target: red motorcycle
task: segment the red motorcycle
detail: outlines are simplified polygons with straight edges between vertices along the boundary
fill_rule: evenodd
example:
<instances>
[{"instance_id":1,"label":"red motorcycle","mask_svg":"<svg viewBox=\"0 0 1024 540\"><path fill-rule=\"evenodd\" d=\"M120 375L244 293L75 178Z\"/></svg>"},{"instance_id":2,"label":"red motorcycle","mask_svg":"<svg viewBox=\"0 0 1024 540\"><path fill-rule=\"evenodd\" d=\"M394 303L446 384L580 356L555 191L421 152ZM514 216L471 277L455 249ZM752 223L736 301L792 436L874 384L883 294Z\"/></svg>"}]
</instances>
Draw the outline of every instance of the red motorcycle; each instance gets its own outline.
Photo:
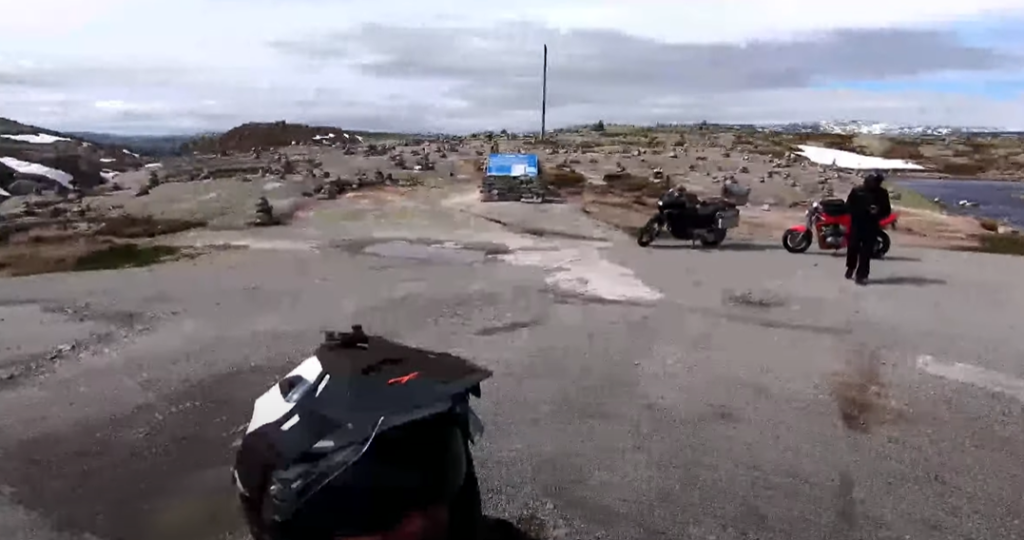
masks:
<instances>
[{"instance_id":1,"label":"red motorcycle","mask_svg":"<svg viewBox=\"0 0 1024 540\"><path fill-rule=\"evenodd\" d=\"M811 247L816 234L819 249L837 251L848 246L851 218L845 202L841 199L826 199L813 203L806 213L806 224L792 227L785 232L782 238L783 247L790 253L804 253ZM881 220L873 258L883 258L889 250L891 245L890 236L882 230L888 227L895 228L899 214L893 213Z\"/></svg>"}]
</instances>

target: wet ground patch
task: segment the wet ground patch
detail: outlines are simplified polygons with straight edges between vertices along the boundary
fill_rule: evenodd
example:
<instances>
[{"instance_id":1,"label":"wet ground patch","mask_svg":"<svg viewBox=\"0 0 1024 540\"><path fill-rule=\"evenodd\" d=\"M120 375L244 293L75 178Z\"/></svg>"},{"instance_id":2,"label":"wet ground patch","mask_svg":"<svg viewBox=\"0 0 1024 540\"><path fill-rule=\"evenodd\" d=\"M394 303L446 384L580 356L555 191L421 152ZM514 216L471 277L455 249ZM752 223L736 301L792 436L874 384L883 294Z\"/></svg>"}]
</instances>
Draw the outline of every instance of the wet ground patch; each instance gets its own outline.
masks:
<instances>
[{"instance_id":1,"label":"wet ground patch","mask_svg":"<svg viewBox=\"0 0 1024 540\"><path fill-rule=\"evenodd\" d=\"M530 320L516 321L484 327L474 332L474 336L487 337L516 332L534 327L544 322L539 319L532 319Z\"/></svg>"},{"instance_id":2,"label":"wet ground patch","mask_svg":"<svg viewBox=\"0 0 1024 540\"><path fill-rule=\"evenodd\" d=\"M701 315L715 318L734 323L758 327L773 330L784 330L826 336L845 336L851 334L853 330L847 327L794 320L792 314L788 315L759 307L754 310L740 306L728 305L722 308L692 307L685 307L686 311Z\"/></svg>"},{"instance_id":3,"label":"wet ground patch","mask_svg":"<svg viewBox=\"0 0 1024 540\"><path fill-rule=\"evenodd\" d=\"M786 300L781 296L775 293L768 291L758 291L748 290L735 291L729 290L723 292L723 305L745 307L759 309L768 309L782 307L786 305Z\"/></svg>"},{"instance_id":4,"label":"wet ground patch","mask_svg":"<svg viewBox=\"0 0 1024 540\"><path fill-rule=\"evenodd\" d=\"M884 379L882 367L884 364L878 351L872 351L862 357L848 362L844 368L831 376L829 383L832 397L836 404L840 419L844 427L852 432L868 433L877 427L895 420L899 415L899 411L890 397L888 385Z\"/></svg>"},{"instance_id":5,"label":"wet ground patch","mask_svg":"<svg viewBox=\"0 0 1024 540\"><path fill-rule=\"evenodd\" d=\"M366 255L389 259L427 262L443 264L477 264L486 262L496 256L511 252L507 246L492 243L439 241L426 239L361 239L333 243L332 247L354 255Z\"/></svg>"},{"instance_id":6,"label":"wet ground patch","mask_svg":"<svg viewBox=\"0 0 1024 540\"><path fill-rule=\"evenodd\" d=\"M589 235L547 228L516 224L508 221L474 212L467 212L473 216L501 226L512 232L535 237L583 241L606 241L607 239L598 235Z\"/></svg>"}]
</instances>

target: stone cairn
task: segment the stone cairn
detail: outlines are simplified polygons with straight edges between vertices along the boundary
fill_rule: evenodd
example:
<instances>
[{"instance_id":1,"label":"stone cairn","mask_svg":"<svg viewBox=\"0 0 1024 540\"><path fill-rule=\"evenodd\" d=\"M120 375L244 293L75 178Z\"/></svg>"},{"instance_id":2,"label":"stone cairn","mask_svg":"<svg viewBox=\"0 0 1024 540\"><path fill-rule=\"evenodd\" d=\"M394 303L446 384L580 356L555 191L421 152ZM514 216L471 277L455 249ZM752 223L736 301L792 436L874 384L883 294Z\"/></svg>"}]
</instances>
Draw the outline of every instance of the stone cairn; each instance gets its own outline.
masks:
<instances>
[{"instance_id":1,"label":"stone cairn","mask_svg":"<svg viewBox=\"0 0 1024 540\"><path fill-rule=\"evenodd\" d=\"M265 197L260 197L257 202L255 208L255 218L252 223L255 226L269 226L278 224L279 222L273 211L273 207Z\"/></svg>"},{"instance_id":2,"label":"stone cairn","mask_svg":"<svg viewBox=\"0 0 1024 540\"><path fill-rule=\"evenodd\" d=\"M148 179L146 184L140 187L137 191L135 195L136 197L140 197L148 195L152 190L160 184L160 179L156 171L150 171Z\"/></svg>"}]
</instances>

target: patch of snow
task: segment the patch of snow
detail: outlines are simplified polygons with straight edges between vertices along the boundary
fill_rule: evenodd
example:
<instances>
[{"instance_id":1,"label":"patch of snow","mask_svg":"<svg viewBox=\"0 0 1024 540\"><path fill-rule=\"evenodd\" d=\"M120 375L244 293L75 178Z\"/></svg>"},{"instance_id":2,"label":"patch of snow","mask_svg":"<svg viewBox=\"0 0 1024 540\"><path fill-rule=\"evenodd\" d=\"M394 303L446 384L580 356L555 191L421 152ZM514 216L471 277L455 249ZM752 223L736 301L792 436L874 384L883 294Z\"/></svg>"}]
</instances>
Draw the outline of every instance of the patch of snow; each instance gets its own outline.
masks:
<instances>
[{"instance_id":1,"label":"patch of snow","mask_svg":"<svg viewBox=\"0 0 1024 540\"><path fill-rule=\"evenodd\" d=\"M636 277L630 269L613 263L604 259L598 249L590 247L577 247L548 250L523 250L500 256L501 261L515 265L541 267L549 273L546 282L550 285L571 293L615 301L654 301L662 298L663 294L649 287Z\"/></svg>"},{"instance_id":2,"label":"patch of snow","mask_svg":"<svg viewBox=\"0 0 1024 540\"><path fill-rule=\"evenodd\" d=\"M350 135L346 133L343 134L343 135L346 139L350 139Z\"/></svg>"},{"instance_id":3,"label":"patch of snow","mask_svg":"<svg viewBox=\"0 0 1024 540\"><path fill-rule=\"evenodd\" d=\"M122 149L122 150L124 154L132 156L136 158L140 158L141 157L137 154L133 153L126 149Z\"/></svg>"},{"instance_id":4,"label":"patch of snow","mask_svg":"<svg viewBox=\"0 0 1024 540\"><path fill-rule=\"evenodd\" d=\"M924 170L924 167L904 160L889 159L871 156L866 156L851 152L827 148L804 145L798 145L800 151L796 153L815 163L825 165L833 165L840 168L861 170L866 169L897 170Z\"/></svg>"},{"instance_id":5,"label":"patch of snow","mask_svg":"<svg viewBox=\"0 0 1024 540\"><path fill-rule=\"evenodd\" d=\"M51 179L61 184L71 190L72 175L65 172L38 164L19 160L15 158L4 157L0 159L1 163L21 174L43 176Z\"/></svg>"},{"instance_id":6,"label":"patch of snow","mask_svg":"<svg viewBox=\"0 0 1024 540\"><path fill-rule=\"evenodd\" d=\"M162 163L151 163L144 165L145 170L146 169L158 169L163 168L163 167Z\"/></svg>"},{"instance_id":7,"label":"patch of snow","mask_svg":"<svg viewBox=\"0 0 1024 540\"><path fill-rule=\"evenodd\" d=\"M119 172L110 170L103 170L99 173L105 180L111 181L120 174Z\"/></svg>"},{"instance_id":8,"label":"patch of snow","mask_svg":"<svg viewBox=\"0 0 1024 540\"><path fill-rule=\"evenodd\" d=\"M322 140L331 139L335 137L335 133L331 133L326 135L321 136L321 135L314 136L313 135L312 140L317 141Z\"/></svg>"},{"instance_id":9,"label":"patch of snow","mask_svg":"<svg viewBox=\"0 0 1024 540\"><path fill-rule=\"evenodd\" d=\"M357 135L355 137L360 141L358 142L363 142L363 138Z\"/></svg>"},{"instance_id":10,"label":"patch of snow","mask_svg":"<svg viewBox=\"0 0 1024 540\"><path fill-rule=\"evenodd\" d=\"M1024 402L1024 380L1009 375L966 363L954 362L942 362L929 355L922 355L917 358L917 368L938 377L979 387L992 392L1002 394Z\"/></svg>"},{"instance_id":11,"label":"patch of snow","mask_svg":"<svg viewBox=\"0 0 1024 540\"><path fill-rule=\"evenodd\" d=\"M276 189L282 187L284 184L280 182L268 182L263 186L263 190L268 191Z\"/></svg>"},{"instance_id":12,"label":"patch of snow","mask_svg":"<svg viewBox=\"0 0 1024 540\"><path fill-rule=\"evenodd\" d=\"M115 159L111 158L101 158L99 161L102 163L111 163L116 161Z\"/></svg>"},{"instance_id":13,"label":"patch of snow","mask_svg":"<svg viewBox=\"0 0 1024 540\"><path fill-rule=\"evenodd\" d=\"M45 134L26 134L24 135L0 135L0 137L6 138L12 140L34 144L51 144L58 141L71 141L72 139Z\"/></svg>"},{"instance_id":14,"label":"patch of snow","mask_svg":"<svg viewBox=\"0 0 1024 540\"><path fill-rule=\"evenodd\" d=\"M11 197L12 195L8 192L6 191L2 188L0 188L0 196L7 197Z\"/></svg>"}]
</instances>

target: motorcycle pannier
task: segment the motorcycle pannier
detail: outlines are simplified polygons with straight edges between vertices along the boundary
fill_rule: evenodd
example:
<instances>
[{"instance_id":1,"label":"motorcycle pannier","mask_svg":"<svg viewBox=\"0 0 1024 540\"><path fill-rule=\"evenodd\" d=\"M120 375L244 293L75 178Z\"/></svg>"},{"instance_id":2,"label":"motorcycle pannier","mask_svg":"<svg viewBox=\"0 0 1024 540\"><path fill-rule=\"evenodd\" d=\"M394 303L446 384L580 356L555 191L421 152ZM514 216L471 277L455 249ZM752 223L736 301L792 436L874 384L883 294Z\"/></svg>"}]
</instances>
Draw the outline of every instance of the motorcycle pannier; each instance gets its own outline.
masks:
<instances>
[{"instance_id":1,"label":"motorcycle pannier","mask_svg":"<svg viewBox=\"0 0 1024 540\"><path fill-rule=\"evenodd\" d=\"M847 206L844 200L836 198L831 199L825 199L819 202L824 213L828 215L837 216L845 215L849 212Z\"/></svg>"}]
</instances>

